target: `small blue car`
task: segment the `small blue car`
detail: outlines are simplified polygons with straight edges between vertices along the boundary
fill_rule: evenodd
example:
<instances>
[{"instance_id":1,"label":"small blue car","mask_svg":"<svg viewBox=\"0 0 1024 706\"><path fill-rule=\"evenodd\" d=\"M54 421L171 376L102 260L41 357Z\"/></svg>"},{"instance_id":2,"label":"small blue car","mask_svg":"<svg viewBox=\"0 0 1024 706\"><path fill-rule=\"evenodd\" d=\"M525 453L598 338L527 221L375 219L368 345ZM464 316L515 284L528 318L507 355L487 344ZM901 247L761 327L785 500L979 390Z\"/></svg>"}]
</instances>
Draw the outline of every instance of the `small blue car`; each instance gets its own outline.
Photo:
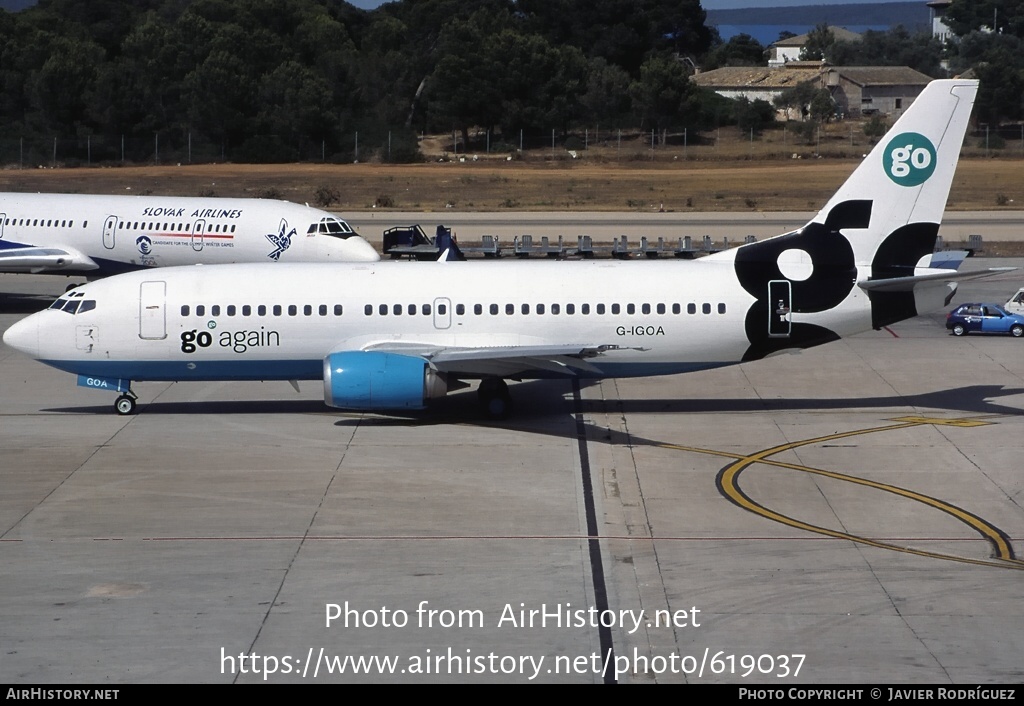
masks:
<instances>
[{"instance_id":1,"label":"small blue car","mask_svg":"<svg viewBox=\"0 0 1024 706\"><path fill-rule=\"evenodd\" d=\"M1008 333L1016 338L1024 337L1024 316L1009 312L1000 305L984 303L961 304L947 315L946 326L955 336L962 336L970 332L987 333Z\"/></svg>"}]
</instances>

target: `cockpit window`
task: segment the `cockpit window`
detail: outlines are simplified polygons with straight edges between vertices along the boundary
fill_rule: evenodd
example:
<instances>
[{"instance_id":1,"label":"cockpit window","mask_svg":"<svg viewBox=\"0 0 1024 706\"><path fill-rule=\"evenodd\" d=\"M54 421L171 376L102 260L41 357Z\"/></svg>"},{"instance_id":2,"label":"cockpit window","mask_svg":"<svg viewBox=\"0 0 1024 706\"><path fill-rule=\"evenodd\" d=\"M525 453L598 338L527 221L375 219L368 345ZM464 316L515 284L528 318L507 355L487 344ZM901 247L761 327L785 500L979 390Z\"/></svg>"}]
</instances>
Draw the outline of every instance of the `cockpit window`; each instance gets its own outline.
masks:
<instances>
[{"instance_id":1,"label":"cockpit window","mask_svg":"<svg viewBox=\"0 0 1024 706\"><path fill-rule=\"evenodd\" d=\"M307 235L312 235L317 233L343 239L347 239L355 234L351 227L345 221L332 217L325 217L318 223L311 224L307 231Z\"/></svg>"},{"instance_id":2,"label":"cockpit window","mask_svg":"<svg viewBox=\"0 0 1024 706\"><path fill-rule=\"evenodd\" d=\"M84 300L76 298L69 298L75 296L70 294L68 298L60 298L56 300L50 305L49 309L60 310L73 315L80 314L96 309L96 300ZM76 296L84 296L82 293Z\"/></svg>"}]
</instances>

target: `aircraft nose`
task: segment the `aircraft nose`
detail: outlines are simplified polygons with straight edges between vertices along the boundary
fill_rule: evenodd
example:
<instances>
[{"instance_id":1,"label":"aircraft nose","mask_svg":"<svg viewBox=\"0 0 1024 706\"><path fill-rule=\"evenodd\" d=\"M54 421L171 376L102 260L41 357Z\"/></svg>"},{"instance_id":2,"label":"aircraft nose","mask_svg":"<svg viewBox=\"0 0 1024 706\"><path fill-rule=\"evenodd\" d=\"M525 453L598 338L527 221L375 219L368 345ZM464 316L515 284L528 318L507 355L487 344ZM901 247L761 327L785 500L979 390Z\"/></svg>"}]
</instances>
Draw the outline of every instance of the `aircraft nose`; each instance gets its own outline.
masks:
<instances>
[{"instance_id":1,"label":"aircraft nose","mask_svg":"<svg viewBox=\"0 0 1024 706\"><path fill-rule=\"evenodd\" d=\"M39 314L33 314L16 322L3 333L3 342L10 347L34 358L39 358Z\"/></svg>"}]
</instances>

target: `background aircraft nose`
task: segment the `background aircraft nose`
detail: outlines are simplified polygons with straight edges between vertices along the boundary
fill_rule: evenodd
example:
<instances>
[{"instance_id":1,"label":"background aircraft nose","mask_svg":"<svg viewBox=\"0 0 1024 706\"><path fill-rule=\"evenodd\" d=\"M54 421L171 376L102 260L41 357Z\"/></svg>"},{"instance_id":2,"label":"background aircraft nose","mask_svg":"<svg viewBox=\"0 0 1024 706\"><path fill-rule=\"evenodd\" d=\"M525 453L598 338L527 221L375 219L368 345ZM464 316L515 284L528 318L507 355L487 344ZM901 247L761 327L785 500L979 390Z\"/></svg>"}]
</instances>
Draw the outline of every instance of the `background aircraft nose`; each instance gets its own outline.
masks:
<instances>
[{"instance_id":1,"label":"background aircraft nose","mask_svg":"<svg viewBox=\"0 0 1024 706\"><path fill-rule=\"evenodd\" d=\"M6 330L3 335L3 342L8 346L35 358L39 358L39 313L29 316L15 323Z\"/></svg>"},{"instance_id":2,"label":"background aircraft nose","mask_svg":"<svg viewBox=\"0 0 1024 706\"><path fill-rule=\"evenodd\" d=\"M345 242L351 250L350 259L354 261L380 261L380 256L371 244L361 237L356 237L348 238Z\"/></svg>"}]
</instances>

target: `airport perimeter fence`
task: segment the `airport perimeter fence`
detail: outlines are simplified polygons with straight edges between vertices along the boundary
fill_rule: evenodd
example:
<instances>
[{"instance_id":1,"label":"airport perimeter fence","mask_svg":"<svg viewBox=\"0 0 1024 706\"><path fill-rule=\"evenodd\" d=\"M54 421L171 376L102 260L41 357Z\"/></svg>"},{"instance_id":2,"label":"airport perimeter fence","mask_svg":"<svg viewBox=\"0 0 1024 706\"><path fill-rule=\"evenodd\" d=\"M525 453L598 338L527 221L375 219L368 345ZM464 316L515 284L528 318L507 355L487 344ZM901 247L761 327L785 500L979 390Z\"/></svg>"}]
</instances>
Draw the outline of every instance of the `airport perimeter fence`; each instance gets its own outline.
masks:
<instances>
[{"instance_id":1,"label":"airport perimeter fence","mask_svg":"<svg viewBox=\"0 0 1024 706\"><path fill-rule=\"evenodd\" d=\"M563 133L557 130L523 131L509 137L483 130L471 130L468 145L461 132L412 138L407 130L389 131L368 136L354 132L341 144L306 140L294 145L274 135L250 137L241 144L214 143L188 134L155 134L150 138L95 135L72 137L25 137L0 139L0 167L25 169L96 166L234 163L346 163L368 161L391 162L433 161L437 159L463 159L468 156L520 158L527 154L532 158L571 159L595 147L614 151L625 159L643 158L658 148L708 145L708 139L693 132L660 132L631 129L603 130L596 128Z\"/></svg>"},{"instance_id":2,"label":"airport perimeter fence","mask_svg":"<svg viewBox=\"0 0 1024 706\"><path fill-rule=\"evenodd\" d=\"M330 149L325 141L316 143L306 141L297 145L289 145L276 136L253 136L238 146L212 142L190 136L154 134L151 138L94 135L78 137L20 138L0 138L0 167L7 169L135 165L205 164L227 162L250 163L329 162L346 162L355 160L353 151Z\"/></svg>"},{"instance_id":3,"label":"airport perimeter fence","mask_svg":"<svg viewBox=\"0 0 1024 706\"><path fill-rule=\"evenodd\" d=\"M367 161L401 163L420 161L489 159L572 160L588 154L611 160L631 161L661 158L686 158L692 149L696 156L702 150L716 149L728 128L702 133L686 129L677 132L630 129L602 129L596 126L566 133L558 130L521 131L511 136L480 129L470 130L468 142L462 132L412 137L406 129L366 136L356 132L347 137L343 144L307 141L292 145L276 136L253 136L241 144L215 143L186 134L154 134L152 138L95 135L76 137L32 137L0 139L0 169L66 168L96 166L208 164L215 163L347 163ZM751 134L751 146L762 137ZM790 133L788 141L794 143L796 136Z\"/></svg>"},{"instance_id":4,"label":"airport perimeter fence","mask_svg":"<svg viewBox=\"0 0 1024 706\"><path fill-rule=\"evenodd\" d=\"M219 163L305 163L400 162L493 159L571 160L588 156L614 161L738 158L769 158L801 153L831 157L858 156L875 142L854 125L833 124L821 127L811 138L802 137L794 127L780 125L763 132L742 134L733 126L705 131L666 131L588 128L565 133L553 129L503 135L480 129L470 131L468 145L461 132L412 138L407 131L390 131L367 138L353 132L344 145L306 140L294 145L276 136L252 136L239 146L212 142L181 133L173 135L154 134L152 138L109 136L0 138L0 169L26 169L101 166L208 164ZM1024 158L1024 124L990 128L982 126L970 131L964 147L965 154Z\"/></svg>"}]
</instances>

